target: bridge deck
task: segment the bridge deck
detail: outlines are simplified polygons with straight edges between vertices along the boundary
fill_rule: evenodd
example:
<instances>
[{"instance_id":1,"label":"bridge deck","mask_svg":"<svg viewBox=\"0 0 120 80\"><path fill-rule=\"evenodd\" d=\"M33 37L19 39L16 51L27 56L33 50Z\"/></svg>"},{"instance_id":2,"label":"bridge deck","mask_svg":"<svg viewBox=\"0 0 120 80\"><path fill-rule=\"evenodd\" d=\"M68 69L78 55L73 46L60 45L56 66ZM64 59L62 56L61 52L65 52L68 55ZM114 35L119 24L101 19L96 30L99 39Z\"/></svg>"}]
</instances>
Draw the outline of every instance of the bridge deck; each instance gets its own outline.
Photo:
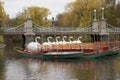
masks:
<instances>
[{"instance_id":1,"label":"bridge deck","mask_svg":"<svg viewBox=\"0 0 120 80\"><path fill-rule=\"evenodd\" d=\"M99 34L99 32L35 32L36 35L42 35L40 34L45 35L73 35L71 34L75 35L74 34L78 35L83 34ZM3 35L22 35L26 33L24 32L8 32L4 33L0 33ZM112 33L108 33L111 34L120 34L120 32L110 32Z\"/></svg>"}]
</instances>

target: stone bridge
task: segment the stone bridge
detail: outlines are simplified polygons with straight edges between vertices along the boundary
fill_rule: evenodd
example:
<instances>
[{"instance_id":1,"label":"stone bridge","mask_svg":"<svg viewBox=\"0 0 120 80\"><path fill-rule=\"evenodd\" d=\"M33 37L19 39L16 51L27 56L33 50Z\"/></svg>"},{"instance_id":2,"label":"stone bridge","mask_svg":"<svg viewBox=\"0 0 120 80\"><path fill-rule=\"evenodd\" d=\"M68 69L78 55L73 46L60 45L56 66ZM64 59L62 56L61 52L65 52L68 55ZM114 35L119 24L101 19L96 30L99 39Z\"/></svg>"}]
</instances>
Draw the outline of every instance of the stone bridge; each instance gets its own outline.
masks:
<instances>
[{"instance_id":1,"label":"stone bridge","mask_svg":"<svg viewBox=\"0 0 120 80\"><path fill-rule=\"evenodd\" d=\"M94 18L92 24L91 24L88 26L82 28L78 27L74 28L69 27L65 28L67 27L44 27L37 24L31 21L33 20L31 18L28 10L27 15L27 17L24 23L15 27L11 28L5 28L7 27L2 28L3 32L2 34L5 35L21 35L25 36L23 37L25 41L25 44L27 44L32 41L33 41L35 35L70 35L75 34L79 35L84 34L88 34L92 35L92 41L96 41L94 39L94 37L99 37L101 38L97 41L102 41L106 40L104 41L108 40L108 35L112 34L119 35L120 33L120 28L118 27L113 26L107 23L105 18L104 17L104 10L102 10L102 16L100 21L99 22L96 18L96 10L94 10Z\"/></svg>"}]
</instances>

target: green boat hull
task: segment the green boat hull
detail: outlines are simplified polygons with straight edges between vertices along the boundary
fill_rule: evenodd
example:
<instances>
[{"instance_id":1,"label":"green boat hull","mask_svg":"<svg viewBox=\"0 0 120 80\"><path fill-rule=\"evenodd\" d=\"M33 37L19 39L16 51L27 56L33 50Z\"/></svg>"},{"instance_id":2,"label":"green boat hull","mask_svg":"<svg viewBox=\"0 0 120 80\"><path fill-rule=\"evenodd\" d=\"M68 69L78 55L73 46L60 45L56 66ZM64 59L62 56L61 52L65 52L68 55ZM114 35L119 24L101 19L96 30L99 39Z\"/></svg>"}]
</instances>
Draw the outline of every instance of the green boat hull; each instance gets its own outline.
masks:
<instances>
[{"instance_id":1,"label":"green boat hull","mask_svg":"<svg viewBox=\"0 0 120 80\"><path fill-rule=\"evenodd\" d=\"M88 59L99 58L108 56L112 56L116 55L120 53L118 49L117 51L107 51L100 53L96 54L84 55L81 57L84 59Z\"/></svg>"},{"instance_id":2,"label":"green boat hull","mask_svg":"<svg viewBox=\"0 0 120 80\"><path fill-rule=\"evenodd\" d=\"M79 57L83 55L83 53L81 52L58 52L58 54L48 54L50 53L41 55L41 58L45 58L44 59L46 58L51 59L65 59L69 58L67 59L76 58L81 58ZM64 54L65 53L67 54Z\"/></svg>"},{"instance_id":3,"label":"green boat hull","mask_svg":"<svg viewBox=\"0 0 120 80\"><path fill-rule=\"evenodd\" d=\"M41 58L41 55L34 54L30 54L22 53L17 52L17 55L18 53L20 57L23 58Z\"/></svg>"},{"instance_id":4,"label":"green boat hull","mask_svg":"<svg viewBox=\"0 0 120 80\"><path fill-rule=\"evenodd\" d=\"M22 50L16 48L17 54L19 54L20 57L25 58L37 58L50 59L67 59L68 58L69 59L74 58L78 58L83 55L83 52L51 52L39 54L35 54L27 53Z\"/></svg>"},{"instance_id":5,"label":"green boat hull","mask_svg":"<svg viewBox=\"0 0 120 80\"><path fill-rule=\"evenodd\" d=\"M74 51L72 52L51 52L39 54L33 54L24 52L24 50L23 49L15 48L15 49L19 55L20 57L25 58L35 58L50 59L65 59L78 58L87 59L91 59L103 57L108 56L112 56L116 55L120 53L120 51L118 50L112 51L114 50L108 51L107 51L100 53L95 54L93 53L85 55L85 53L81 52Z\"/></svg>"}]
</instances>

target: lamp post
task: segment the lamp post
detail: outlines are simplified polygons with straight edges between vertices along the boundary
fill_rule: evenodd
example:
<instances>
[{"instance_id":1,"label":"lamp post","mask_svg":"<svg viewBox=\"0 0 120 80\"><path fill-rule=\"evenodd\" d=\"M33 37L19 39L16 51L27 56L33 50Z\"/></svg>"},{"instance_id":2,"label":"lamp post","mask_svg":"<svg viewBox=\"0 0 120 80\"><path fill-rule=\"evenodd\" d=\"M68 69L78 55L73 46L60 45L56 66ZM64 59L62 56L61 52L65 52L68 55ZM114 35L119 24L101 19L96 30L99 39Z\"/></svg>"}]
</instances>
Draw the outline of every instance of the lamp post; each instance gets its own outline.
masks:
<instances>
[{"instance_id":1,"label":"lamp post","mask_svg":"<svg viewBox=\"0 0 120 80\"><path fill-rule=\"evenodd\" d=\"M102 18L100 19L105 19L104 16L104 8L102 8Z\"/></svg>"},{"instance_id":2,"label":"lamp post","mask_svg":"<svg viewBox=\"0 0 120 80\"><path fill-rule=\"evenodd\" d=\"M52 17L52 25L54 28L54 17Z\"/></svg>"},{"instance_id":3,"label":"lamp post","mask_svg":"<svg viewBox=\"0 0 120 80\"><path fill-rule=\"evenodd\" d=\"M96 21L96 10L94 10L94 21Z\"/></svg>"}]
</instances>

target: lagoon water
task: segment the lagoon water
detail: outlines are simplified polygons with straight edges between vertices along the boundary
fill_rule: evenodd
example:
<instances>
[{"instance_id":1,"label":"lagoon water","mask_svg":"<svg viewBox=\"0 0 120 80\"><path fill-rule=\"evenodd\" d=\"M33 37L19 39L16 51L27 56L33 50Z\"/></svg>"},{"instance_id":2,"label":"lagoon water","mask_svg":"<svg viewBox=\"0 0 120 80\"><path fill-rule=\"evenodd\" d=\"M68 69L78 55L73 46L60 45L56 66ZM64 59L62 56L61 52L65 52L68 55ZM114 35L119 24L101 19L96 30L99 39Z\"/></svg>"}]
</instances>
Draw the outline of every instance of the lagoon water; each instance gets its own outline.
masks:
<instances>
[{"instance_id":1,"label":"lagoon water","mask_svg":"<svg viewBox=\"0 0 120 80\"><path fill-rule=\"evenodd\" d=\"M120 55L112 57L108 57L99 59L89 60L76 59L70 60L66 59L62 60L46 60L31 58L20 58L13 49L15 47L22 46L21 44L15 43L13 44L7 44L7 45L4 49L0 49L0 80L120 80Z\"/></svg>"}]
</instances>

